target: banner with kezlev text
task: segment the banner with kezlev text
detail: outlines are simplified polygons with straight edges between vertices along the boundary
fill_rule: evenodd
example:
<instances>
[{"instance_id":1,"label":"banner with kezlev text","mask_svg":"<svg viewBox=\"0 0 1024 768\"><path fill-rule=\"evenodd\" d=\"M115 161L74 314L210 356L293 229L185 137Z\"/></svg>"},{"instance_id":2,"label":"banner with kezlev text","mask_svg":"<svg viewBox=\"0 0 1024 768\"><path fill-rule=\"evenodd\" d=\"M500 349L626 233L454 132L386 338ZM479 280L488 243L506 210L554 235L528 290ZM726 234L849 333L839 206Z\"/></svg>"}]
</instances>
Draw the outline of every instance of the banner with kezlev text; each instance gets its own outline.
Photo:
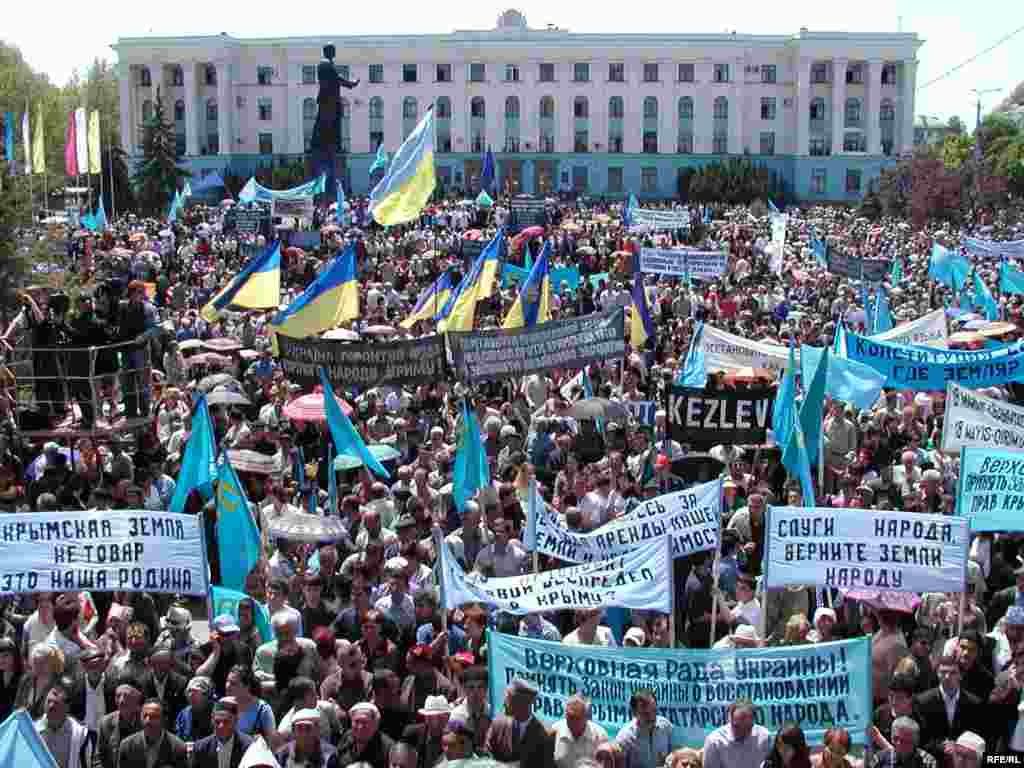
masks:
<instances>
[{"instance_id":1,"label":"banner with kezlev text","mask_svg":"<svg viewBox=\"0 0 1024 768\"><path fill-rule=\"evenodd\" d=\"M996 531L1015 532L1024 530L1024 452L1020 451L965 447L961 452L960 473L957 498L957 514L968 520L972 531L977 532Z\"/></svg>"},{"instance_id":2,"label":"banner with kezlev text","mask_svg":"<svg viewBox=\"0 0 1024 768\"><path fill-rule=\"evenodd\" d=\"M970 535L966 519L940 515L840 508L769 507L766 523L766 544L763 564L766 588L774 588L795 585L813 585L840 588L919 592L962 592L965 581Z\"/></svg>"},{"instance_id":3,"label":"banner with kezlev text","mask_svg":"<svg viewBox=\"0 0 1024 768\"><path fill-rule=\"evenodd\" d=\"M497 329L467 332L451 332L447 333L457 378L465 384L527 375L539 371L561 368L580 369L592 363L625 356L624 313L620 307L607 312L545 323L531 327L512 330Z\"/></svg>"},{"instance_id":4,"label":"banner with kezlev text","mask_svg":"<svg viewBox=\"0 0 1024 768\"><path fill-rule=\"evenodd\" d=\"M718 546L721 511L721 479L684 490L663 495L640 504L627 514L614 520L595 531L584 533L569 530L561 522L558 514L544 503L539 494L531 492L527 506L527 521L526 548L572 563L589 563L624 554L650 541L667 535L671 543L673 559L701 552L715 550Z\"/></svg>"},{"instance_id":5,"label":"banner with kezlev text","mask_svg":"<svg viewBox=\"0 0 1024 768\"><path fill-rule=\"evenodd\" d=\"M431 382L443 379L445 370L445 353L443 337L434 336L408 341L363 344L316 338L298 339L278 333L279 358L282 369L289 380L309 386L319 384L319 367L324 367L332 386L338 389L353 385L368 389L386 384L398 385Z\"/></svg>"},{"instance_id":6,"label":"banner with kezlev text","mask_svg":"<svg viewBox=\"0 0 1024 768\"><path fill-rule=\"evenodd\" d=\"M845 727L854 743L862 743L872 715L870 638L864 637L846 641L775 648L731 650L647 649L572 646L489 631L487 643L491 707L501 712L503 693L517 676L532 681L540 691L534 706L534 715L549 725L565 717L565 704L571 695L582 695L592 702L592 720L604 728L612 739L632 720L628 701L637 690L653 690L660 714L673 724L673 746L701 748L708 733L727 723L727 710L738 698L749 698L755 706L755 721L774 734L789 720L799 723L810 745L821 745L828 728ZM665 754L652 756L655 765L663 765Z\"/></svg>"},{"instance_id":7,"label":"banner with kezlev text","mask_svg":"<svg viewBox=\"0 0 1024 768\"><path fill-rule=\"evenodd\" d=\"M511 577L488 578L476 572L466 574L447 546L440 546L442 593L446 608L452 610L468 603L482 603L513 614L521 614L582 608L617 607L661 612L667 614L671 612L672 591L666 575L672 573L668 540L664 537L630 549L627 553L594 563Z\"/></svg>"},{"instance_id":8,"label":"banner with kezlev text","mask_svg":"<svg viewBox=\"0 0 1024 768\"><path fill-rule=\"evenodd\" d=\"M673 386L666 394L666 404L668 431L672 439L697 449L709 448L719 444L754 445L766 443L766 434L771 425L775 393L774 389L745 389L710 391L702 389Z\"/></svg>"},{"instance_id":9,"label":"banner with kezlev text","mask_svg":"<svg viewBox=\"0 0 1024 768\"><path fill-rule=\"evenodd\" d=\"M1024 407L1012 405L967 389L951 382L947 387L941 446L942 451L954 453L966 447L1024 450Z\"/></svg>"},{"instance_id":10,"label":"banner with kezlev text","mask_svg":"<svg viewBox=\"0 0 1024 768\"><path fill-rule=\"evenodd\" d=\"M853 333L845 329L845 357L866 364L886 377L886 387L927 391L944 390L948 382L958 383L969 388L976 388L1006 384L1019 378L1024 374L1024 343L1019 342L992 350L966 351L902 345L880 341Z\"/></svg>"},{"instance_id":11,"label":"banner with kezlev text","mask_svg":"<svg viewBox=\"0 0 1024 768\"><path fill-rule=\"evenodd\" d=\"M197 516L138 510L89 511L6 514L0 518L0 592L14 593L80 591L141 591L205 596L208 589L208 572L201 518Z\"/></svg>"},{"instance_id":12,"label":"banner with kezlev text","mask_svg":"<svg viewBox=\"0 0 1024 768\"><path fill-rule=\"evenodd\" d=\"M641 272L659 274L705 280L712 280L721 276L727 271L728 255L720 251L705 251L693 249L673 249L641 248L639 260L639 268Z\"/></svg>"}]
</instances>

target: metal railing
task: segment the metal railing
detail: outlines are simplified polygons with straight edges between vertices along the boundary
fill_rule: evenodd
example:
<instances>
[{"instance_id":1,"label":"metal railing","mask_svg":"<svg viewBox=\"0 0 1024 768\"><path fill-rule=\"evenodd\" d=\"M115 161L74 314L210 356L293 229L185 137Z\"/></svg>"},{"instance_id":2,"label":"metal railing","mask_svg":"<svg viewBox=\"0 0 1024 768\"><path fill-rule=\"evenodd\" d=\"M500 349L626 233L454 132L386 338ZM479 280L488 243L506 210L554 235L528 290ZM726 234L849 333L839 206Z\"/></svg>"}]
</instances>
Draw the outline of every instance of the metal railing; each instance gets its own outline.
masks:
<instances>
[{"instance_id":1,"label":"metal railing","mask_svg":"<svg viewBox=\"0 0 1024 768\"><path fill-rule=\"evenodd\" d=\"M59 346L42 348L25 346L16 347L7 353L5 364L14 381L7 381L18 427L27 432L52 430L57 427L86 430L98 429L97 422L105 422L108 427L114 427L122 415L128 420L149 418L152 384L152 354L150 341L138 343L129 341L98 347ZM77 404L82 416L75 417L73 407ZM124 414L118 407L124 404Z\"/></svg>"}]
</instances>

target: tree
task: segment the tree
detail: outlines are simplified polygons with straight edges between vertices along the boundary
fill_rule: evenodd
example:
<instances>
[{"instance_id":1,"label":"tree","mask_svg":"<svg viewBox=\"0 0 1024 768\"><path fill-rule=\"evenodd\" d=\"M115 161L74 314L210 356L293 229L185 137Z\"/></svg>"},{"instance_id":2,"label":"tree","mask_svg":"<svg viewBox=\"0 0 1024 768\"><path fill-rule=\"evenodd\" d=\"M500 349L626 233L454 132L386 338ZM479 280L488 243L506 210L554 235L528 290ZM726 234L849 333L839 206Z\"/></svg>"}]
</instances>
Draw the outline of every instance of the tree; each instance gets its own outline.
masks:
<instances>
[{"instance_id":1,"label":"tree","mask_svg":"<svg viewBox=\"0 0 1024 768\"><path fill-rule=\"evenodd\" d=\"M153 216L159 216L165 213L178 186L179 179L190 177L190 173L179 166L179 155L173 126L167 119L158 87L152 118L142 125L142 156L132 180L139 207L146 213Z\"/></svg>"},{"instance_id":2,"label":"tree","mask_svg":"<svg viewBox=\"0 0 1024 768\"><path fill-rule=\"evenodd\" d=\"M27 224L28 212L26 207L27 197L19 188L18 179L10 177L5 164L0 171L0 312L6 315L8 308L14 304L14 291L22 285L29 270L29 263L23 252L19 252L18 227Z\"/></svg>"},{"instance_id":3,"label":"tree","mask_svg":"<svg viewBox=\"0 0 1024 768\"><path fill-rule=\"evenodd\" d=\"M949 118L946 127L947 135L959 136L966 133L966 127L962 121L958 116L954 115Z\"/></svg>"},{"instance_id":4,"label":"tree","mask_svg":"<svg viewBox=\"0 0 1024 768\"><path fill-rule=\"evenodd\" d=\"M963 134L948 134L944 139L941 148L942 161L946 168L956 170L971 156L976 141L973 137Z\"/></svg>"}]
</instances>

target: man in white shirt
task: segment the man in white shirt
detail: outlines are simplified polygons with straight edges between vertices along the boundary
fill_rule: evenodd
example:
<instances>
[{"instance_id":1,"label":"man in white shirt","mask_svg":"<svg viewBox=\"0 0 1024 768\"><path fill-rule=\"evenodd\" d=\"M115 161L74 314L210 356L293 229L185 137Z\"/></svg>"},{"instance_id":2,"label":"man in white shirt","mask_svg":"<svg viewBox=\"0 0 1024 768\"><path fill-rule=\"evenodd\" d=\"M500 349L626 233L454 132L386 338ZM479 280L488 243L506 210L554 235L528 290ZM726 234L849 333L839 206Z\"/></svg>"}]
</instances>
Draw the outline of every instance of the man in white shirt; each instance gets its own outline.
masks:
<instances>
[{"instance_id":1,"label":"man in white shirt","mask_svg":"<svg viewBox=\"0 0 1024 768\"><path fill-rule=\"evenodd\" d=\"M625 507L625 502L618 490L611 490L611 478L607 473L603 473L598 480L596 489L586 494L579 505L580 509L584 516L586 526L588 530L594 530L620 515Z\"/></svg>"},{"instance_id":2,"label":"man in white shirt","mask_svg":"<svg viewBox=\"0 0 1024 768\"><path fill-rule=\"evenodd\" d=\"M769 731L763 726L754 724L754 704L748 699L740 699L730 706L728 713L728 723L718 728L707 736L704 746L704 768L759 768L772 750L773 738Z\"/></svg>"},{"instance_id":3,"label":"man in white shirt","mask_svg":"<svg viewBox=\"0 0 1024 768\"><path fill-rule=\"evenodd\" d=\"M580 759L593 759L599 746L609 740L606 730L591 720L591 706L588 700L578 695L573 695L566 701L566 718L557 722L553 727L555 742L555 761L557 768L573 768Z\"/></svg>"},{"instance_id":4,"label":"man in white shirt","mask_svg":"<svg viewBox=\"0 0 1024 768\"><path fill-rule=\"evenodd\" d=\"M477 572L483 574L489 571L488 575L495 577L503 577L514 576L522 574L529 557L527 552L520 544L510 541L512 534L512 522L501 518L496 518L493 523L493 542L482 549L477 556L474 568Z\"/></svg>"}]
</instances>

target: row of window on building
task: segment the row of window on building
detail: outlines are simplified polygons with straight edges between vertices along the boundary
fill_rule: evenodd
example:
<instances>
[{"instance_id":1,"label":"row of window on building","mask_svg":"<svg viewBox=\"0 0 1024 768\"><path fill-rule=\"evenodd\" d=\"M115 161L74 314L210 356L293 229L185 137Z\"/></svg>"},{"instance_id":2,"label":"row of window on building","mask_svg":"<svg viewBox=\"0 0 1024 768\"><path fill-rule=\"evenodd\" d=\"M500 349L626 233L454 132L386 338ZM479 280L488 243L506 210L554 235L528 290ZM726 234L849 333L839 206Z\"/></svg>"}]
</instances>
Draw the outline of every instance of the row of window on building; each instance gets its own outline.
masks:
<instances>
[{"instance_id":1,"label":"row of window on building","mask_svg":"<svg viewBox=\"0 0 1024 768\"><path fill-rule=\"evenodd\" d=\"M752 75L756 81L765 84L777 84L777 66L772 64L745 65L743 76ZM813 62L810 73L811 82L815 84L832 83L834 69L828 61ZM712 83L731 83L736 75L735 68L728 63L714 63L712 71ZM642 83L661 83L665 67L657 62L643 63ZM863 63L854 62L847 65L845 80L847 84L864 84L867 68ZM536 82L541 83L558 83L556 63L538 63ZM587 62L572 63L572 83L592 83L591 64ZM402 65L401 83L423 83L420 72L428 67L412 63ZM469 63L467 77L469 82L488 83L488 65L484 63ZM433 64L434 83L453 83L453 65L446 63ZM676 65L675 81L681 83L695 83L695 65L691 63L680 63ZM258 85L269 86L277 79L278 71L274 66L260 65L256 71ZM501 81L508 83L524 82L522 68L517 64L505 64ZM607 83L626 83L625 63L608 64ZM897 81L897 67L893 62L882 66L880 85L895 85ZM384 64L369 64L366 78L370 84L384 84ZM302 83L308 85L317 83L317 66L304 64L301 69ZM203 80L206 86L217 86L217 73L215 65L204 65ZM182 66L174 65L171 69L171 85L177 87L184 87L184 72ZM139 67L138 85L145 87L151 87L151 75L149 67ZM339 65L339 74L346 79L350 78L349 65Z\"/></svg>"}]
</instances>

